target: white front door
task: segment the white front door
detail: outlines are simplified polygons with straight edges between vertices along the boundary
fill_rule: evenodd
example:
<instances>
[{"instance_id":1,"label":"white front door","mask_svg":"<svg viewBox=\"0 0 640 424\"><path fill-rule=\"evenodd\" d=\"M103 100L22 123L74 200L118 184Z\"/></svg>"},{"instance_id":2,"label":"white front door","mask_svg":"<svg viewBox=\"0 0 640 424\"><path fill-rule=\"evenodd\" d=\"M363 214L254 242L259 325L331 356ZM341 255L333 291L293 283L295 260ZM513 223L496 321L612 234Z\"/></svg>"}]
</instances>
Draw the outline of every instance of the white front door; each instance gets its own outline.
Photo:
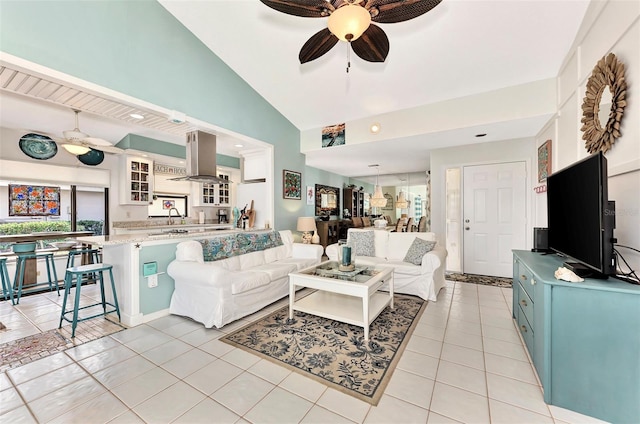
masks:
<instances>
[{"instance_id":1,"label":"white front door","mask_svg":"<svg viewBox=\"0 0 640 424\"><path fill-rule=\"evenodd\" d=\"M525 207L526 181L526 169L525 162L506 163L474 166L465 166L463 172L463 273L508 277L512 277L512 249L525 249L526 211Z\"/></svg>"}]
</instances>

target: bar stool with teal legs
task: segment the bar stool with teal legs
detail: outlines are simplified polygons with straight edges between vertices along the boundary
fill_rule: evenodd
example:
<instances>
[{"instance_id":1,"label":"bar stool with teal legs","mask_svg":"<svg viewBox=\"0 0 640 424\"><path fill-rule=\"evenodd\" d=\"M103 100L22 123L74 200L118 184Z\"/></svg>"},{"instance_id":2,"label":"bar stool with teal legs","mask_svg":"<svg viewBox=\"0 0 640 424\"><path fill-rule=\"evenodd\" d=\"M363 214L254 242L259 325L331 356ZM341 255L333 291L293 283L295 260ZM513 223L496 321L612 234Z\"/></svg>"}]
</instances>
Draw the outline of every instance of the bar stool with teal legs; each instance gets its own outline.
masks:
<instances>
[{"instance_id":1,"label":"bar stool with teal legs","mask_svg":"<svg viewBox=\"0 0 640 424\"><path fill-rule=\"evenodd\" d=\"M13 304L15 303L13 296L12 283L9 277L8 271L6 266L7 258L0 258L0 280L1 280L3 296L5 301L10 298Z\"/></svg>"},{"instance_id":2,"label":"bar stool with teal legs","mask_svg":"<svg viewBox=\"0 0 640 424\"><path fill-rule=\"evenodd\" d=\"M17 256L16 263L15 286L17 287L17 295L15 304L19 304L20 299L22 295L27 260L32 259L37 261L39 259L44 259L46 265L48 281L49 291L53 291L54 283L59 297L59 287L57 274L54 261L54 257L52 252L33 252L31 253L16 253ZM43 283L37 283L33 285L38 285Z\"/></svg>"},{"instance_id":3,"label":"bar stool with teal legs","mask_svg":"<svg viewBox=\"0 0 640 424\"><path fill-rule=\"evenodd\" d=\"M63 319L72 324L72 338L75 337L75 332L78 322L115 312L117 313L119 322L121 319L120 312L118 303L112 269L112 265L103 263L83 265L75 267L71 267L66 270L64 286L64 295L60 320L58 328L61 328ZM97 275L98 283L100 284L101 302L80 307L80 297L83 275L92 274ZM105 297L104 280L104 272L109 271L111 287L113 298L113 303L107 302ZM102 306L102 312L79 318L78 314L79 310L95 307ZM66 306L75 277L75 296L73 308L67 311ZM106 306L111 306L113 309L108 310ZM72 318L68 318L67 315L72 315Z\"/></svg>"},{"instance_id":4,"label":"bar stool with teal legs","mask_svg":"<svg viewBox=\"0 0 640 424\"><path fill-rule=\"evenodd\" d=\"M98 249L88 248L83 248L79 249L73 249L69 250L67 259L66 268L75 267L75 257L79 255L87 255L91 259L92 263L99 263L100 261L98 254Z\"/></svg>"}]
</instances>

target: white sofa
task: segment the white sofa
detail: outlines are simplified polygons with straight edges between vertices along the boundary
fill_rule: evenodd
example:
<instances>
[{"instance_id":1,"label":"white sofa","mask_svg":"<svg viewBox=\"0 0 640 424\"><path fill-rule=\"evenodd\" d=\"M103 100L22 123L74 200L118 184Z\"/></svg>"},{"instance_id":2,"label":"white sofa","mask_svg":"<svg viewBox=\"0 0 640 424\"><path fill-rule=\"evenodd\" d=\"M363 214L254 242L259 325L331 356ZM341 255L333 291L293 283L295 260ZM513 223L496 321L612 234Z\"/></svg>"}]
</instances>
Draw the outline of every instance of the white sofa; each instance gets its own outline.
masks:
<instances>
[{"instance_id":1,"label":"white sofa","mask_svg":"<svg viewBox=\"0 0 640 424\"><path fill-rule=\"evenodd\" d=\"M384 229L363 229L349 228L348 233L348 242L353 245L353 234L368 232L373 233L373 256L360 255L355 251L355 258L356 264L378 267L392 267L394 271L394 292L418 296L425 300L436 301L438 292L445 284L445 278L444 274L447 252L445 248L438 244L435 233L425 232L391 232ZM419 265L404 261L406 255L416 238L436 243L433 249L422 256ZM332 260L338 260L338 244L333 244L326 247L326 255ZM387 286L383 286L382 290L388 290ZM357 242L354 248L358 249ZM372 235L366 234L367 238ZM361 240L363 235L358 236Z\"/></svg>"},{"instance_id":2,"label":"white sofa","mask_svg":"<svg viewBox=\"0 0 640 424\"><path fill-rule=\"evenodd\" d=\"M205 261L206 256L203 252L203 245L200 241L192 240L179 243L176 248L176 259L169 264L166 272L175 280L175 289L170 302L170 313L189 317L204 324L206 328L219 327L257 311L288 294L288 273L296 271L320 263L323 249L318 245L294 243L291 231L286 230L279 233L282 245L213 261ZM208 241L203 240L206 246Z\"/></svg>"}]
</instances>

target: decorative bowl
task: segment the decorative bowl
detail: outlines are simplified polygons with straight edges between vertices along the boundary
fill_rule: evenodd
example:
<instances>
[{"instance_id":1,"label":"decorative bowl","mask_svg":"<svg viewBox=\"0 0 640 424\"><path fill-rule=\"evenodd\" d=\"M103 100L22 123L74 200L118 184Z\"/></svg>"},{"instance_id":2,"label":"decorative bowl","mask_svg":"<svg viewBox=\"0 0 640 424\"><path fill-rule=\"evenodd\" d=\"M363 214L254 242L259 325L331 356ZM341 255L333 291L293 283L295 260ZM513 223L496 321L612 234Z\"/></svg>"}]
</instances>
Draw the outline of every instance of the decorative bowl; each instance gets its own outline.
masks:
<instances>
[{"instance_id":1,"label":"decorative bowl","mask_svg":"<svg viewBox=\"0 0 640 424\"><path fill-rule=\"evenodd\" d=\"M30 253L35 251L36 247L36 242L17 242L12 245L12 249L14 253Z\"/></svg>"},{"instance_id":2,"label":"decorative bowl","mask_svg":"<svg viewBox=\"0 0 640 424\"><path fill-rule=\"evenodd\" d=\"M79 244L75 241L59 241L61 242L57 242L49 243L53 246L59 249L68 249L73 247Z\"/></svg>"}]
</instances>

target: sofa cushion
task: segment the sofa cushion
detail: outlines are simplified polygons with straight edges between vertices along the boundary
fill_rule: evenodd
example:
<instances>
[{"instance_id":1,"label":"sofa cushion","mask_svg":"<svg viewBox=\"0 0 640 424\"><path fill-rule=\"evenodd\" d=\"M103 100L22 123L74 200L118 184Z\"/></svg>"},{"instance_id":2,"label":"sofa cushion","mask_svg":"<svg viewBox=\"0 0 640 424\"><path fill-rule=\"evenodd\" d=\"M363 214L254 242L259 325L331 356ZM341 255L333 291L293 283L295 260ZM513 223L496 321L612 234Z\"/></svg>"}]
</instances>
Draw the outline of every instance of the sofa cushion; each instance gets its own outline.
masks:
<instances>
[{"instance_id":1,"label":"sofa cushion","mask_svg":"<svg viewBox=\"0 0 640 424\"><path fill-rule=\"evenodd\" d=\"M229 270L230 271L237 271L241 269L239 256L233 256L228 258L219 260L214 262L214 263L218 264L225 269Z\"/></svg>"},{"instance_id":2,"label":"sofa cushion","mask_svg":"<svg viewBox=\"0 0 640 424\"><path fill-rule=\"evenodd\" d=\"M403 261L411 263L415 265L421 265L423 256L434 248L436 242L424 240L416 237L411 245L404 258Z\"/></svg>"},{"instance_id":3,"label":"sofa cushion","mask_svg":"<svg viewBox=\"0 0 640 424\"><path fill-rule=\"evenodd\" d=\"M176 247L176 260L181 261L197 262L202 263L204 262L202 245L198 241L190 240L191 241L180 242Z\"/></svg>"},{"instance_id":4,"label":"sofa cushion","mask_svg":"<svg viewBox=\"0 0 640 424\"><path fill-rule=\"evenodd\" d=\"M296 258L290 257L288 258L284 258L277 261L278 263L295 265L297 271L309 267L318 263L318 261L314 258Z\"/></svg>"},{"instance_id":5,"label":"sofa cushion","mask_svg":"<svg viewBox=\"0 0 640 424\"><path fill-rule=\"evenodd\" d=\"M355 259L357 265L362 266L374 266L383 265L387 263L386 259L375 257L361 256L357 256Z\"/></svg>"},{"instance_id":6,"label":"sofa cushion","mask_svg":"<svg viewBox=\"0 0 640 424\"><path fill-rule=\"evenodd\" d=\"M268 274L263 272L247 271L238 271L231 274L231 290L233 295L238 294L269 284L271 280Z\"/></svg>"},{"instance_id":7,"label":"sofa cushion","mask_svg":"<svg viewBox=\"0 0 640 424\"><path fill-rule=\"evenodd\" d=\"M387 259L393 261L403 261L411 245L416 237L424 240L435 241L435 234L431 233L401 232L389 232L389 240L387 252Z\"/></svg>"},{"instance_id":8,"label":"sofa cushion","mask_svg":"<svg viewBox=\"0 0 640 424\"><path fill-rule=\"evenodd\" d=\"M251 271L258 271L263 272L269 275L270 281L274 281L283 278L287 277L289 273L297 270L297 266L295 264L277 263L268 263L251 268Z\"/></svg>"},{"instance_id":9,"label":"sofa cushion","mask_svg":"<svg viewBox=\"0 0 640 424\"><path fill-rule=\"evenodd\" d=\"M265 260L264 253L265 252L261 251L254 252L248 253L238 256L240 263L240 270L248 270L254 267L265 264Z\"/></svg>"},{"instance_id":10,"label":"sofa cushion","mask_svg":"<svg viewBox=\"0 0 640 424\"><path fill-rule=\"evenodd\" d=\"M394 268L394 274L401 274L405 275L418 276L422 274L422 267L407 262L397 261L388 261L385 265Z\"/></svg>"},{"instance_id":11,"label":"sofa cushion","mask_svg":"<svg viewBox=\"0 0 640 424\"><path fill-rule=\"evenodd\" d=\"M375 256L374 230L367 231L354 231L348 233L348 239L347 243L353 250L353 254L356 256L368 256L372 257Z\"/></svg>"}]
</instances>

